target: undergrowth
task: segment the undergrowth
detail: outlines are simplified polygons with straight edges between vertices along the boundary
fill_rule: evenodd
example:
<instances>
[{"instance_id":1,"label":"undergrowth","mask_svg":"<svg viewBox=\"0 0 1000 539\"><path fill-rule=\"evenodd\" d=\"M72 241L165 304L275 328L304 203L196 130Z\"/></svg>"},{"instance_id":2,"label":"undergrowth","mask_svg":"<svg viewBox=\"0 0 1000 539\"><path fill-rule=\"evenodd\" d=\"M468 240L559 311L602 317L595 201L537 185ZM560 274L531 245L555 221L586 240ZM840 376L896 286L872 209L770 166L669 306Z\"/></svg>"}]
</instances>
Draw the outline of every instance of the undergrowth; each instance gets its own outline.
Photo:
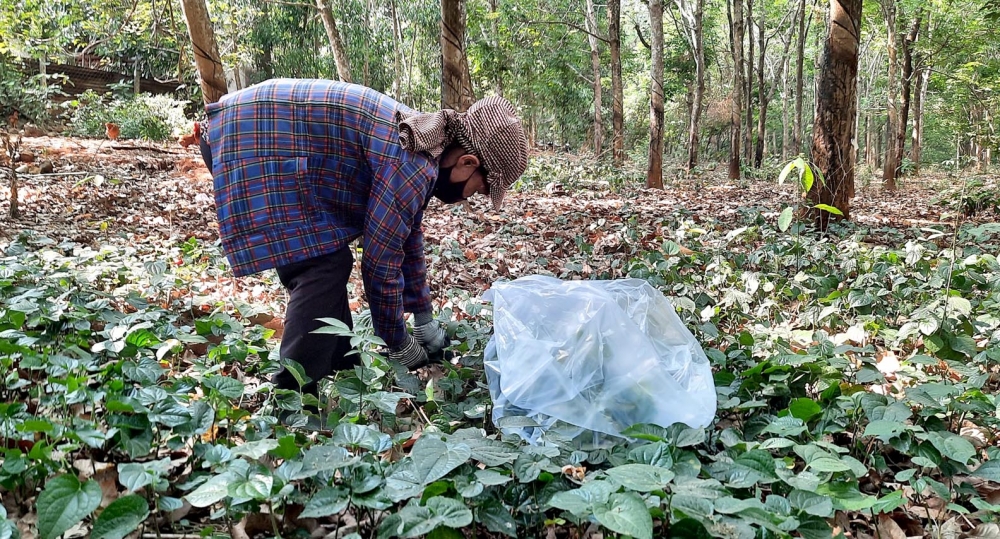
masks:
<instances>
[{"instance_id":1,"label":"undergrowth","mask_svg":"<svg viewBox=\"0 0 1000 539\"><path fill-rule=\"evenodd\" d=\"M916 535L947 537L997 522L1000 451L997 446L1000 339L1000 230L987 224L965 227L953 238L947 230L869 230L843 225L821 236L794 222L785 234L757 210L745 210L736 229L677 213L626 220L625 236L651 225L671 233L656 250L627 247L616 256L625 275L644 279L666 292L713 362L719 403L716 421L708 428L637 425L610 447L584 447L553 437L547 446L529 446L493 426L481 358L491 332L490 308L465 292L448 327L461 360L433 378L418 377L381 357L366 313L358 315L353 333L334 323L326 330L353 335L361 363L324 383L321 403L304 402L299 393L275 390L266 380L279 366L271 331L257 324L261 308L205 296L198 284L226 272L216 247L192 240L166 249L147 246L96 249L27 235L5 244L0 266L0 434L4 438L0 485L8 520L0 524L0 537L17 534L16 522L34 514L34 532L49 539L80 525L94 537L122 537L137 529L235 536L235 532L284 537L304 536L321 524L341 529L344 537L578 537L597 526L609 537L844 537L845 533L888 529L887 518ZM307 404L318 404L330 430L317 433L304 428ZM292 413L289 427L276 421L278 412ZM539 169L525 181L541 182L546 171ZM576 245L585 260L589 252L586 242Z\"/></svg>"}]
</instances>

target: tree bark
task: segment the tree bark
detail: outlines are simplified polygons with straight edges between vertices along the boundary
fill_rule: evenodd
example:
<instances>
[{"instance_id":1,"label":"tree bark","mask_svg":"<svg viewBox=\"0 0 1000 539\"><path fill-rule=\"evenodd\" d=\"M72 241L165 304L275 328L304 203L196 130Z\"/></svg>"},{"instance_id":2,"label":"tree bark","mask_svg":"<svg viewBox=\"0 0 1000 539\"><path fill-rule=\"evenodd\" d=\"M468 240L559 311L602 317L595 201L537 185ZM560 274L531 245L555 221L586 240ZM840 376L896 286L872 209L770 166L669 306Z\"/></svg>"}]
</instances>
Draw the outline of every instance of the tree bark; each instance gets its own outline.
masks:
<instances>
[{"instance_id":1,"label":"tree bark","mask_svg":"<svg viewBox=\"0 0 1000 539\"><path fill-rule=\"evenodd\" d=\"M204 104L217 102L228 90L223 66L221 60L214 32L205 0L181 0L181 7L186 20L194 52L195 61L201 80L201 86Z\"/></svg>"},{"instance_id":2,"label":"tree bark","mask_svg":"<svg viewBox=\"0 0 1000 539\"><path fill-rule=\"evenodd\" d=\"M743 75L743 43L744 35L743 0L732 0L732 8L729 14L730 20L730 41L733 45L732 51L733 61L732 109L731 114L730 139L730 153L728 171L728 179L737 181L741 176L742 109L744 92Z\"/></svg>"},{"instance_id":3,"label":"tree bark","mask_svg":"<svg viewBox=\"0 0 1000 539\"><path fill-rule=\"evenodd\" d=\"M791 154L790 127L789 101L788 98L789 93L788 74L788 65L791 59L785 54L782 81L782 116L781 157L782 161L789 161Z\"/></svg>"},{"instance_id":4,"label":"tree bark","mask_svg":"<svg viewBox=\"0 0 1000 539\"><path fill-rule=\"evenodd\" d=\"M316 5L322 20L334 57L337 70L338 78L342 81L350 83L352 81L349 63L345 49L336 25L330 4L331 0L316 0Z\"/></svg>"},{"instance_id":5,"label":"tree bark","mask_svg":"<svg viewBox=\"0 0 1000 539\"><path fill-rule=\"evenodd\" d=\"M696 66L695 81L693 87L689 121L687 169L690 173L697 165L700 140L700 118L702 113L705 89L705 59L703 22L704 16L704 0L693 0L693 7L689 1L674 0L685 22L686 34Z\"/></svg>"},{"instance_id":6,"label":"tree bark","mask_svg":"<svg viewBox=\"0 0 1000 539\"><path fill-rule=\"evenodd\" d=\"M896 105L897 61L896 0L881 0L882 9L885 17L887 29L888 73L887 82L887 130L890 138L885 146L885 159L883 165L883 188L893 192L896 188L896 174L899 164L896 160L895 145L892 141L898 127L898 110Z\"/></svg>"},{"instance_id":7,"label":"tree bark","mask_svg":"<svg viewBox=\"0 0 1000 539\"><path fill-rule=\"evenodd\" d=\"M831 205L842 211L844 220L850 217L850 198L854 191L855 153L852 144L855 126L858 61L862 0L830 0L830 24L822 60L822 68L819 74L816 115L814 122L812 150L812 162L822 173L825 181L815 181L809 193L811 202ZM820 229L825 230L831 219L838 217L828 212L814 209L813 215Z\"/></svg>"},{"instance_id":8,"label":"tree bark","mask_svg":"<svg viewBox=\"0 0 1000 539\"><path fill-rule=\"evenodd\" d=\"M593 101L594 111L593 138L593 146L594 156L599 158L602 153L603 140L601 66L599 43L597 36L598 31L596 14L593 0L586 0L585 4L586 10L586 21L588 33L588 37L591 53L591 64L593 75L593 89L594 97Z\"/></svg>"},{"instance_id":9,"label":"tree bark","mask_svg":"<svg viewBox=\"0 0 1000 539\"><path fill-rule=\"evenodd\" d=\"M807 38L805 28L805 16L806 0L800 0L799 8L798 27L798 35L796 57L795 94L794 109L794 120L792 140L793 152L797 155L803 152L802 143L803 128L802 118L803 103L804 95L804 45Z\"/></svg>"},{"instance_id":10,"label":"tree bark","mask_svg":"<svg viewBox=\"0 0 1000 539\"><path fill-rule=\"evenodd\" d=\"M390 15L393 27L393 60L394 64L393 87L393 98L400 102L401 99L403 71L402 65L401 52L404 46L404 40L399 20L396 0L390 0L389 4L390 10Z\"/></svg>"},{"instance_id":11,"label":"tree bark","mask_svg":"<svg viewBox=\"0 0 1000 539\"><path fill-rule=\"evenodd\" d=\"M623 93L623 83L621 57L621 34L620 20L621 0L608 0L609 34L611 61L612 102L612 116L613 138L612 146L613 162L616 166L621 166L624 162L624 116Z\"/></svg>"},{"instance_id":12,"label":"tree bark","mask_svg":"<svg viewBox=\"0 0 1000 539\"><path fill-rule=\"evenodd\" d=\"M466 55L464 50L466 26L464 8L464 0L442 0L441 46L442 50L442 108L453 109L459 111L465 111L474 103L474 98Z\"/></svg>"},{"instance_id":13,"label":"tree bark","mask_svg":"<svg viewBox=\"0 0 1000 539\"><path fill-rule=\"evenodd\" d=\"M648 5L651 28L651 47L652 51L651 74L650 139L646 184L647 188L663 189L662 167L663 147L664 107L663 74L664 69L663 58L663 0L650 0Z\"/></svg>"},{"instance_id":14,"label":"tree bark","mask_svg":"<svg viewBox=\"0 0 1000 539\"><path fill-rule=\"evenodd\" d=\"M919 175L922 156L924 121L924 109L926 101L926 96L929 79L930 70L929 66L924 66L920 71L918 79L918 85L915 93L914 108L914 125L912 133L911 148L911 161L913 161L915 175Z\"/></svg>"}]
</instances>

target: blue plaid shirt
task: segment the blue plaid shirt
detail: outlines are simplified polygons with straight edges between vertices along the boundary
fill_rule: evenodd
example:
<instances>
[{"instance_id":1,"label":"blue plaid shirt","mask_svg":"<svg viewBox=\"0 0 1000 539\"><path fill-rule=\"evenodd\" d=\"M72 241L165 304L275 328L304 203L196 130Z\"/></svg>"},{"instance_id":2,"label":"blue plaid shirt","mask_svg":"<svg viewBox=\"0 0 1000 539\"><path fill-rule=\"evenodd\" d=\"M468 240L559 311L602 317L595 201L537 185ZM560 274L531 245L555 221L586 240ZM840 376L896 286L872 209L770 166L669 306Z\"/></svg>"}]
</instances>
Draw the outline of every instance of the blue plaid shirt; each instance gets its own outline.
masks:
<instances>
[{"instance_id":1,"label":"blue plaid shirt","mask_svg":"<svg viewBox=\"0 0 1000 539\"><path fill-rule=\"evenodd\" d=\"M409 312L432 311L423 252L422 210L438 173L438 163L425 154L406 152L399 146L395 112L411 110L389 97L362 86L324 80L274 79L225 96L222 100L207 107L216 206L223 248L237 277L338 251L360 236L362 240L361 270L377 335L394 349L405 342L404 309Z\"/></svg>"}]
</instances>

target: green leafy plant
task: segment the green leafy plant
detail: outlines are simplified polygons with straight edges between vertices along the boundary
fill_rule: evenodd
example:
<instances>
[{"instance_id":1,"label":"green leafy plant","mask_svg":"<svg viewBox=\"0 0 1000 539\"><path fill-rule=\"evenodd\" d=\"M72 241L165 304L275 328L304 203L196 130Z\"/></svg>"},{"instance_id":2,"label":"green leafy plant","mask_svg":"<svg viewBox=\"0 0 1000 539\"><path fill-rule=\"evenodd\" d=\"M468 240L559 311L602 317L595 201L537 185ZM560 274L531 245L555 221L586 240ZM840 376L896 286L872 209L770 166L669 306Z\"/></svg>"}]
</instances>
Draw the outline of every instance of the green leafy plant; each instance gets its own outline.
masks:
<instances>
[{"instance_id":1,"label":"green leafy plant","mask_svg":"<svg viewBox=\"0 0 1000 539\"><path fill-rule=\"evenodd\" d=\"M822 173L817 169L814 174L813 168L804 158L800 156L785 165L778 177L778 185L782 185L793 171L798 170L798 186L803 199L807 196L817 178L821 184L825 183ZM795 206L788 206L782 210L778 220L778 228L783 232L787 230L791 224L795 210ZM835 207L820 203L810 207L837 215L843 215L842 211Z\"/></svg>"}]
</instances>

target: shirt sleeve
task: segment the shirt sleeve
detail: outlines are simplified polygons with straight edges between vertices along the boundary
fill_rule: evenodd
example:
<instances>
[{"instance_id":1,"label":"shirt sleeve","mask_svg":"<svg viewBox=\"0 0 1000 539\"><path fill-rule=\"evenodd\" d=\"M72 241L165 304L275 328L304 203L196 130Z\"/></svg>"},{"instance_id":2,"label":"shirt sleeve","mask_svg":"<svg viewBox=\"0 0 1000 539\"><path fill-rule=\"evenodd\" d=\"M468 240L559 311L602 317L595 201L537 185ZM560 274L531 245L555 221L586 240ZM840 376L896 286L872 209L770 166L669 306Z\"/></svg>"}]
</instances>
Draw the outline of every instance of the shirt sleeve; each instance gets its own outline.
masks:
<instances>
[{"instance_id":1,"label":"shirt sleeve","mask_svg":"<svg viewBox=\"0 0 1000 539\"><path fill-rule=\"evenodd\" d=\"M391 348L397 348L405 342L406 332L403 314L404 280L404 258L412 268L405 271L420 271L421 276L412 275L411 281L425 288L426 283L421 270L424 266L422 250L423 244L419 223L427 182L423 168L413 163L397 162L374 171L364 226L363 243L364 250L361 263L363 282L369 298L375 332ZM419 253L420 263L416 264L413 257ZM419 242L420 252L413 251Z\"/></svg>"},{"instance_id":2,"label":"shirt sleeve","mask_svg":"<svg viewBox=\"0 0 1000 539\"><path fill-rule=\"evenodd\" d=\"M404 245L404 257L402 269L404 280L404 292L403 299L405 311L413 313L426 312L431 312L433 308L428 283L426 277L426 263L424 253L424 241L421 224L422 216L422 211L412 228L411 232Z\"/></svg>"}]
</instances>

